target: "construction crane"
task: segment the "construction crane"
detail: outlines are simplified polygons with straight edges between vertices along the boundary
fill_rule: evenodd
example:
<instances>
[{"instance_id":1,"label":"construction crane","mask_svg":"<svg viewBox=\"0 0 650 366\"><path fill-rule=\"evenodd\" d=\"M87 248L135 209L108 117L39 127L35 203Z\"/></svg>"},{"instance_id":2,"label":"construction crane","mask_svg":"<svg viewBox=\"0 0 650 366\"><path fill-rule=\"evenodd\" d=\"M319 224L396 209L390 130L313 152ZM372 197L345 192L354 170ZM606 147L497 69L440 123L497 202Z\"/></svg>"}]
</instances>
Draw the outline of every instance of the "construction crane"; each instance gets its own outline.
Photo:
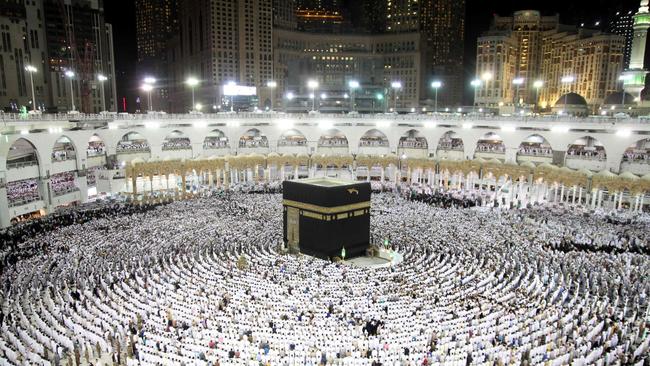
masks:
<instances>
[{"instance_id":1,"label":"construction crane","mask_svg":"<svg viewBox=\"0 0 650 366\"><path fill-rule=\"evenodd\" d=\"M64 28L66 36L66 42L69 50L70 58L70 63L69 68L73 70L77 75L80 88L81 108L81 112L88 113L93 113L91 97L92 86L94 82L94 63L95 47L94 43L89 40L85 40L83 55L80 55L79 50L77 46L76 37L72 15L67 11L66 7L65 0L58 0L58 2L64 24ZM72 6L70 6L70 12L72 12Z\"/></svg>"}]
</instances>

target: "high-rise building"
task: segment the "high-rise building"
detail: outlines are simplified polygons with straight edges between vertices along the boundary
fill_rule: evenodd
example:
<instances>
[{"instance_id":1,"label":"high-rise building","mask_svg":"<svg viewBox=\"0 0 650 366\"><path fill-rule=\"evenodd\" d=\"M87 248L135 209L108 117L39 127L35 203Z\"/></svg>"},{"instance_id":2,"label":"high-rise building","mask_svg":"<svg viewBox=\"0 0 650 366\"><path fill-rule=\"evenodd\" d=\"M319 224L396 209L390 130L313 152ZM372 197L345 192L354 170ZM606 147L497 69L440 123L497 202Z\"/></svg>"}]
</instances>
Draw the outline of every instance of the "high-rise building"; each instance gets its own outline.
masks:
<instances>
[{"instance_id":1,"label":"high-rise building","mask_svg":"<svg viewBox=\"0 0 650 366\"><path fill-rule=\"evenodd\" d=\"M190 75L201 80L201 95L210 96L205 101L194 100L205 105L220 105L224 96L222 86L227 83L234 82L240 85L256 87L261 94L268 93L266 85L273 77L273 55L272 44L273 22L273 3L266 0L181 0L179 8L180 26L177 39L169 52L171 66L170 77L174 87L172 93L175 97L170 109L176 111L187 110L191 104L189 90L182 82Z\"/></svg>"},{"instance_id":2,"label":"high-rise building","mask_svg":"<svg viewBox=\"0 0 650 366\"><path fill-rule=\"evenodd\" d=\"M516 11L512 17L495 16L491 29L483 34L477 41L477 60L476 77L481 80L481 85L475 90L475 101L480 105L504 107L525 104L531 105L538 103L543 107L552 107L563 94L574 92L583 96L589 105L596 106L601 104L608 94L615 91L622 66L624 41L621 36L602 33L598 31L559 24L559 16L542 16L537 10ZM562 78L573 77L573 82L561 82ZM536 82L541 82L544 86L536 85Z\"/></svg>"},{"instance_id":3,"label":"high-rise building","mask_svg":"<svg viewBox=\"0 0 650 366\"><path fill-rule=\"evenodd\" d=\"M280 101L285 92L290 92L298 98L307 96L309 92L307 84L310 79L319 82L319 92L335 95L349 94L349 82L353 80L359 82L367 98L359 98L358 103L366 103L366 107L370 109L377 92L389 99L390 108L396 107L401 111L406 111L419 106L422 59L420 33L382 34L377 35L329 34L276 30L274 36L275 75L278 82L276 101ZM395 92L390 88L393 82L401 82L401 88ZM385 106L381 103L375 103L375 109Z\"/></svg>"},{"instance_id":4,"label":"high-rise building","mask_svg":"<svg viewBox=\"0 0 650 366\"><path fill-rule=\"evenodd\" d=\"M298 29L303 31L314 32L320 32L339 33L351 30L350 16L346 16L346 9L342 5L341 0L296 0L296 8L295 12L297 21Z\"/></svg>"},{"instance_id":5,"label":"high-rise building","mask_svg":"<svg viewBox=\"0 0 650 366\"><path fill-rule=\"evenodd\" d=\"M633 27L633 18L634 12L630 10L628 11L617 11L611 21L608 29L610 33L616 34L625 37L624 64L624 69L629 67L631 55L634 32Z\"/></svg>"},{"instance_id":6,"label":"high-rise building","mask_svg":"<svg viewBox=\"0 0 650 366\"><path fill-rule=\"evenodd\" d=\"M633 38L629 65L622 76L624 80L624 90L632 95L639 100L641 100L641 91L645 88L646 77L648 72L645 68L645 56L648 32L650 28L650 12L648 0L642 0L639 10L633 17Z\"/></svg>"},{"instance_id":7,"label":"high-rise building","mask_svg":"<svg viewBox=\"0 0 650 366\"><path fill-rule=\"evenodd\" d=\"M8 112L15 112L24 107L32 110L32 94L30 76L25 67L29 65L35 67L37 71L32 74L33 80L36 109L43 110L47 107L47 95L48 91L44 72L47 66L47 51L45 34L42 30L44 25L42 2L33 3L29 1L27 5L21 2L6 0L0 0L0 108Z\"/></svg>"},{"instance_id":8,"label":"high-rise building","mask_svg":"<svg viewBox=\"0 0 650 366\"><path fill-rule=\"evenodd\" d=\"M429 86L430 82L435 79L444 82L444 93L439 93L439 100L441 104L451 105L460 104L462 100L463 88L464 23L465 15L465 0L393 0L387 2L385 16L385 30L390 33L413 32L420 32L422 36L422 48L424 56L422 70L422 79L420 83L420 93L423 98L433 96L433 91Z\"/></svg>"},{"instance_id":9,"label":"high-rise building","mask_svg":"<svg viewBox=\"0 0 650 366\"><path fill-rule=\"evenodd\" d=\"M96 0L81 0L72 2L61 0L42 0L22 2L0 0L0 30L2 34L2 43L0 43L0 104L5 110L16 111L23 106L31 106L33 97L36 101L36 109L51 111L68 111L74 106L76 110L84 112L99 112L104 109L115 110L115 88L112 29L104 20L102 1ZM70 79L64 74L68 71L74 72L71 89ZM24 68L29 65L35 68L31 75ZM97 77L101 74L106 76L107 80L100 82ZM33 77L34 95L32 98L31 83Z\"/></svg>"},{"instance_id":10,"label":"high-rise building","mask_svg":"<svg viewBox=\"0 0 650 366\"><path fill-rule=\"evenodd\" d=\"M293 30L297 29L296 6L296 0L273 0L273 25L275 28Z\"/></svg>"},{"instance_id":11,"label":"high-rise building","mask_svg":"<svg viewBox=\"0 0 650 366\"><path fill-rule=\"evenodd\" d=\"M167 44L169 40L178 30L178 0L136 0L136 31L138 64L137 69L139 77L154 77L157 81L152 101L157 109L169 109L169 87L167 57ZM141 100L146 101L147 97Z\"/></svg>"}]
</instances>

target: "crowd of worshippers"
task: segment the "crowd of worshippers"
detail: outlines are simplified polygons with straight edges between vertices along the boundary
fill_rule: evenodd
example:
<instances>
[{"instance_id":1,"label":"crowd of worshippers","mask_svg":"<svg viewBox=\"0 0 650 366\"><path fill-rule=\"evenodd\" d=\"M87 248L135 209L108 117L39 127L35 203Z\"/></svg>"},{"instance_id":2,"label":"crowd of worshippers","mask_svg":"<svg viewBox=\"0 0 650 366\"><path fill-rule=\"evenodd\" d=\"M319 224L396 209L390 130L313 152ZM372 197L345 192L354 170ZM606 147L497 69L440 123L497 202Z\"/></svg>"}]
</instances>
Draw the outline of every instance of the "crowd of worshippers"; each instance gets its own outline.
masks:
<instances>
[{"instance_id":1,"label":"crowd of worshippers","mask_svg":"<svg viewBox=\"0 0 650 366\"><path fill-rule=\"evenodd\" d=\"M468 192L461 190L453 190L431 189L423 189L414 187L403 191L404 196L409 200L422 202L442 208L469 208L483 205L483 201L488 199L478 192Z\"/></svg>"},{"instance_id":2,"label":"crowd of worshippers","mask_svg":"<svg viewBox=\"0 0 650 366\"><path fill-rule=\"evenodd\" d=\"M34 179L25 179L27 180L14 181L7 183L7 198L10 203L29 202L40 199L40 194L38 188L38 182Z\"/></svg>"},{"instance_id":3,"label":"crowd of worshippers","mask_svg":"<svg viewBox=\"0 0 650 366\"><path fill-rule=\"evenodd\" d=\"M551 206L502 211L485 208L441 208L422 201L404 199L402 190L372 196L371 235L375 238L390 237L391 246L405 258L397 267L365 268L282 252L282 197L278 194L251 194L260 188L237 186L233 192L210 191L191 199L155 206L134 206L113 202L98 202L94 208L85 205L3 233L2 239L16 241L12 249L29 254L7 264L0 276L0 364L62 365L83 360L94 365L214 365L227 364L300 365L333 364L412 365L459 364L646 365L650 345L648 314L650 257L631 248L648 248L648 218ZM558 251L554 245L568 238L589 247L615 246L619 251Z\"/></svg>"}]
</instances>

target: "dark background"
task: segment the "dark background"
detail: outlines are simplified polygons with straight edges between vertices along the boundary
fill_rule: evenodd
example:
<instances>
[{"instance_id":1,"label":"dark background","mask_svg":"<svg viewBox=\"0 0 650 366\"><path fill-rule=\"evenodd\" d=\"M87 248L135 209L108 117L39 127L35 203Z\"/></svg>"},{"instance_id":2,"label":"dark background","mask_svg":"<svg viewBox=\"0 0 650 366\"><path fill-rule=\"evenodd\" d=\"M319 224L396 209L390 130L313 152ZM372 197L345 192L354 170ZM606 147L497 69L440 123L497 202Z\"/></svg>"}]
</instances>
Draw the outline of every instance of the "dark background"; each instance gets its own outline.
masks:
<instances>
[{"instance_id":1,"label":"dark background","mask_svg":"<svg viewBox=\"0 0 650 366\"><path fill-rule=\"evenodd\" d=\"M553 0L542 1L510 0L491 1L487 0L467 0L466 7L465 70L465 79L470 80L474 75L475 65L476 39L481 33L489 28L491 20L494 14L505 16L511 15L514 10L540 10L544 16L559 13L561 21L566 24L579 24L584 22L586 27L605 29L610 19L618 10L625 11L638 9L641 0L567 0L563 1ZM130 112L134 109L138 83L142 76L136 74L137 51L136 53L135 5L133 0L109 0L104 3L107 23L113 23L116 64L118 103L121 107L122 96L126 96ZM359 16L358 11L354 6L356 0L344 0L344 4L349 8L349 13L353 19ZM471 93L466 98L466 104L471 101ZM595 26L595 21L600 21L600 26Z\"/></svg>"}]
</instances>

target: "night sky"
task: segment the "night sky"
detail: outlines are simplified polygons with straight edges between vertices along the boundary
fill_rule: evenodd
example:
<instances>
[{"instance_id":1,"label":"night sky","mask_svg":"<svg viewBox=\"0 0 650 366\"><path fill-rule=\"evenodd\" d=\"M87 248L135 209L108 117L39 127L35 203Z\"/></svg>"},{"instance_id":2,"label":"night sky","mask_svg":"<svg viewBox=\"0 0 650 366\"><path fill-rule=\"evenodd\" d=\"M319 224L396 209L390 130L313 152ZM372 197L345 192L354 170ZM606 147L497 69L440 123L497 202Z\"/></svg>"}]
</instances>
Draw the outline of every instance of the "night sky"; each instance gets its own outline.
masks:
<instances>
[{"instance_id":1,"label":"night sky","mask_svg":"<svg viewBox=\"0 0 650 366\"><path fill-rule=\"evenodd\" d=\"M637 10L641 0L566 0L562 1L556 0L539 1L521 0L501 0L497 1L481 0L467 0L466 24L465 59L465 77L468 81L473 77L475 66L476 38L484 31L488 29L493 15L498 14L504 16L511 15L514 10L540 10L544 16L559 13L562 22L566 24L579 24L584 22L588 26L594 27L595 21L600 21L602 26L606 25L610 17L618 10ZM141 76L136 74L135 6L133 0L111 1L104 2L106 20L113 24L116 64L116 73L119 105L123 96L127 96L129 105L133 107L137 92L138 82ZM350 2L355 0L344 0Z\"/></svg>"}]
</instances>

